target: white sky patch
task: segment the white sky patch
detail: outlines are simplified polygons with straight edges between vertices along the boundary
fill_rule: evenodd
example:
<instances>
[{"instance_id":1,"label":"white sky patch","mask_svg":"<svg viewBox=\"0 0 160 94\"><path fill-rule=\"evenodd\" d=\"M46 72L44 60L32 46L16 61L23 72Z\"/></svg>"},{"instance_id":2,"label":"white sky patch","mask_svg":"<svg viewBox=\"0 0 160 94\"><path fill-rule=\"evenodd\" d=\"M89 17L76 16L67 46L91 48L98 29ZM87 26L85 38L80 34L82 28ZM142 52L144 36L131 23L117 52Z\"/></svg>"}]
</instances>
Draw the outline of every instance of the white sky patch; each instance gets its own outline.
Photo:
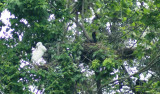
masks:
<instances>
[{"instance_id":1,"label":"white sky patch","mask_svg":"<svg viewBox=\"0 0 160 94\"><path fill-rule=\"evenodd\" d=\"M25 66L30 64L30 63L24 60L19 61L21 62L21 63L20 67L23 68Z\"/></svg>"},{"instance_id":2,"label":"white sky patch","mask_svg":"<svg viewBox=\"0 0 160 94\"><path fill-rule=\"evenodd\" d=\"M55 18L54 14L50 15L50 16L48 20L49 21L56 19Z\"/></svg>"},{"instance_id":3,"label":"white sky patch","mask_svg":"<svg viewBox=\"0 0 160 94\"><path fill-rule=\"evenodd\" d=\"M1 14L0 20L2 20L2 21L5 25L10 26L11 25L9 21L10 18L16 18L14 17L16 16L12 15L11 14L6 8Z\"/></svg>"},{"instance_id":4,"label":"white sky patch","mask_svg":"<svg viewBox=\"0 0 160 94\"><path fill-rule=\"evenodd\" d=\"M0 32L0 37L3 38L11 38L13 36L11 35L12 29L11 29L7 32L6 33L7 29L7 26L2 26L2 30Z\"/></svg>"},{"instance_id":5,"label":"white sky patch","mask_svg":"<svg viewBox=\"0 0 160 94\"><path fill-rule=\"evenodd\" d=\"M135 67L130 67L128 63L125 61L123 65L124 65L127 70L130 76L131 75L135 73L138 72L137 68Z\"/></svg>"},{"instance_id":6,"label":"white sky patch","mask_svg":"<svg viewBox=\"0 0 160 94\"><path fill-rule=\"evenodd\" d=\"M144 74L140 74L140 80L143 80L148 81L148 79L152 76L149 72L148 75L147 73L145 77Z\"/></svg>"},{"instance_id":7,"label":"white sky patch","mask_svg":"<svg viewBox=\"0 0 160 94\"><path fill-rule=\"evenodd\" d=\"M140 8L141 3L140 2L136 2L137 6L139 6Z\"/></svg>"},{"instance_id":8,"label":"white sky patch","mask_svg":"<svg viewBox=\"0 0 160 94\"><path fill-rule=\"evenodd\" d=\"M143 5L145 8L149 8L148 4L144 2L143 1ZM139 8L141 7L141 2L138 2L136 3Z\"/></svg>"},{"instance_id":9,"label":"white sky patch","mask_svg":"<svg viewBox=\"0 0 160 94\"><path fill-rule=\"evenodd\" d=\"M74 22L73 25L68 27L68 30L72 30L75 31L76 25Z\"/></svg>"},{"instance_id":10,"label":"white sky patch","mask_svg":"<svg viewBox=\"0 0 160 94\"><path fill-rule=\"evenodd\" d=\"M108 30L108 33L111 34L110 23L108 21L106 24L106 30Z\"/></svg>"},{"instance_id":11,"label":"white sky patch","mask_svg":"<svg viewBox=\"0 0 160 94\"><path fill-rule=\"evenodd\" d=\"M125 47L129 48L133 48L137 47L137 40L129 39L124 42Z\"/></svg>"},{"instance_id":12,"label":"white sky patch","mask_svg":"<svg viewBox=\"0 0 160 94\"><path fill-rule=\"evenodd\" d=\"M21 33L21 35L19 37L19 41L22 41L23 37L23 33Z\"/></svg>"},{"instance_id":13,"label":"white sky patch","mask_svg":"<svg viewBox=\"0 0 160 94\"><path fill-rule=\"evenodd\" d=\"M82 74L83 73L88 77L89 77L94 74L94 71L90 70L89 71L89 66L87 66L87 68L83 65L85 64L80 64L79 66L81 69Z\"/></svg>"},{"instance_id":14,"label":"white sky patch","mask_svg":"<svg viewBox=\"0 0 160 94\"><path fill-rule=\"evenodd\" d=\"M92 11L92 17L88 18L86 18L86 21L90 23L92 23L92 22L94 18L95 17L94 12L92 8L89 9Z\"/></svg>"},{"instance_id":15,"label":"white sky patch","mask_svg":"<svg viewBox=\"0 0 160 94\"><path fill-rule=\"evenodd\" d=\"M20 21L21 23L22 21L25 25L28 24L27 20L22 18Z\"/></svg>"},{"instance_id":16,"label":"white sky patch","mask_svg":"<svg viewBox=\"0 0 160 94\"><path fill-rule=\"evenodd\" d=\"M13 30L14 29L10 29L9 26L11 26L11 24L9 20L10 18L14 18L16 16L12 15L11 14L6 8L1 14L0 20L2 20L2 21L5 25L6 26L2 26L2 30L0 32L0 37L4 38L8 38L12 37L11 33ZM8 29L10 30L7 30Z\"/></svg>"},{"instance_id":17,"label":"white sky patch","mask_svg":"<svg viewBox=\"0 0 160 94\"><path fill-rule=\"evenodd\" d=\"M44 89L41 91L37 89L39 87L32 85L29 86L29 87L31 91L32 92L36 94L43 94L44 90Z\"/></svg>"}]
</instances>

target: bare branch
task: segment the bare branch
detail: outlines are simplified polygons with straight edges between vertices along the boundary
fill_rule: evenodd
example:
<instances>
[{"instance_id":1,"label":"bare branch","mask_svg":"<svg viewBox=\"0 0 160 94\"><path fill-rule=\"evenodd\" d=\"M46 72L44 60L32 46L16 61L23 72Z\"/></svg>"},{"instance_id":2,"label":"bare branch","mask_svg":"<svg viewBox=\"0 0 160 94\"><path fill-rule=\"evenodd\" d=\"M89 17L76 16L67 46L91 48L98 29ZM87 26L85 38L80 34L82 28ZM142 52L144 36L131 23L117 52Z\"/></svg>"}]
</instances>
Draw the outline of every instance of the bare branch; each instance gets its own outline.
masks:
<instances>
[{"instance_id":1,"label":"bare branch","mask_svg":"<svg viewBox=\"0 0 160 94\"><path fill-rule=\"evenodd\" d=\"M72 18L71 19L72 21L76 23L76 25L80 27L83 31L84 35L87 39L87 40L91 42L92 40L88 35L86 30L83 25L79 23L79 22Z\"/></svg>"}]
</instances>

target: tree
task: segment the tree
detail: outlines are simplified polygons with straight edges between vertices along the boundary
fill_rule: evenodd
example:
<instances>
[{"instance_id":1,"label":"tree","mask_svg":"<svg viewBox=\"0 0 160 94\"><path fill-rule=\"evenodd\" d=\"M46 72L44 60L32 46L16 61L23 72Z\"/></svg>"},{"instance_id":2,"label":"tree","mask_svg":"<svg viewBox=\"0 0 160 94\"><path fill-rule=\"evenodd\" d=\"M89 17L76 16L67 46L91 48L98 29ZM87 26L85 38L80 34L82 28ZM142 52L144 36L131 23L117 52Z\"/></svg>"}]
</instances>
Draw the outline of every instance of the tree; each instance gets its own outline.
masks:
<instances>
[{"instance_id":1,"label":"tree","mask_svg":"<svg viewBox=\"0 0 160 94\"><path fill-rule=\"evenodd\" d=\"M0 67L2 71L0 74L1 82L0 90L5 93L31 93L29 86L37 86L39 92L58 94L76 94L80 92L84 94L101 94L104 92L112 93L110 92L124 93L131 92L136 93L159 92L158 89L152 88L159 86L159 71L156 70L160 67L158 64L159 58L159 6L159 2L155 0L153 1L147 0L145 1L137 0L84 0L11 0L1 2L0 10L2 11L6 9L16 17L10 19L11 25L8 27L14 31L11 32L12 38L1 38L0 43L2 46L0 52L1 65ZM34 68L31 59L32 47L35 47L37 42L42 42L45 46L48 49L43 58L47 61L45 65L35 65ZM140 74L147 74L147 72L154 73L146 83L140 80ZM127 70L133 66L137 68L138 72L132 74ZM23 67L20 66L22 62L29 63L29 64ZM124 86L130 87L126 90L124 90ZM138 79L136 84L134 83L136 78ZM2 21L0 25L2 29ZM94 39L92 39L93 33L94 35ZM144 84L137 84L142 82Z\"/></svg>"}]
</instances>

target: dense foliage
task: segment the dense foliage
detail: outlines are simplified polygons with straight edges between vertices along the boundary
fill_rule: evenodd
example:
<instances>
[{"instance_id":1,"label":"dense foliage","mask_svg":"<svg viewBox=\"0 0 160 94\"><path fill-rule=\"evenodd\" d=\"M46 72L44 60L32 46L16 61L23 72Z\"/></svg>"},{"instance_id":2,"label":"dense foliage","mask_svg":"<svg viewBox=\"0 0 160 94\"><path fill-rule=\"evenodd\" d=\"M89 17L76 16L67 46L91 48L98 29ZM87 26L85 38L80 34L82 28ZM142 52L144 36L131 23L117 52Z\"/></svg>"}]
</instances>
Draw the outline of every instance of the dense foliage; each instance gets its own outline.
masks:
<instances>
[{"instance_id":1,"label":"dense foliage","mask_svg":"<svg viewBox=\"0 0 160 94\"><path fill-rule=\"evenodd\" d=\"M0 92L6 94L28 94L32 93L30 87L32 86L42 93L47 94L87 94L120 93L130 93L143 94L148 93L155 94L160 92L160 67L159 63L160 57L159 47L160 39L159 41L160 34L159 30L160 26L160 2L157 0L0 0L0 10L1 14L5 9L15 16L9 19L11 25L7 25L0 19L0 29L3 33L11 31L10 37L4 37L0 36ZM47 49L47 52L43 55L46 62L45 65L33 65L31 58L32 48L35 48L37 42L42 42ZM145 77L150 75L146 81L142 80L142 75ZM2 31L3 26L7 26L7 30ZM133 70L138 71L132 73L131 68L137 68ZM23 62L26 66L21 66Z\"/></svg>"}]
</instances>

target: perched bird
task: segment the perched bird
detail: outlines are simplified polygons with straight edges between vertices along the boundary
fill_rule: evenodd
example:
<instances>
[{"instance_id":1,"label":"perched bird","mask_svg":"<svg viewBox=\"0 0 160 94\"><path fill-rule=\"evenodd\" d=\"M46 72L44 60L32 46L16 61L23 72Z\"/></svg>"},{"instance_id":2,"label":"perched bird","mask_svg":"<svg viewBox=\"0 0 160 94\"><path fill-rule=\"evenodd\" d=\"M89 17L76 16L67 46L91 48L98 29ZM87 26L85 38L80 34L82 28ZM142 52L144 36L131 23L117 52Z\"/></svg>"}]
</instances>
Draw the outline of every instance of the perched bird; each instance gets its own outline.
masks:
<instances>
[{"instance_id":1,"label":"perched bird","mask_svg":"<svg viewBox=\"0 0 160 94\"><path fill-rule=\"evenodd\" d=\"M32 52L32 57L31 58L32 62L37 63L39 59L41 59L43 55L47 50L45 46L43 46L42 42L38 42L36 45L36 47Z\"/></svg>"},{"instance_id":2,"label":"perched bird","mask_svg":"<svg viewBox=\"0 0 160 94\"><path fill-rule=\"evenodd\" d=\"M96 32L93 32L92 34L93 42L96 43L97 41L96 36Z\"/></svg>"}]
</instances>

